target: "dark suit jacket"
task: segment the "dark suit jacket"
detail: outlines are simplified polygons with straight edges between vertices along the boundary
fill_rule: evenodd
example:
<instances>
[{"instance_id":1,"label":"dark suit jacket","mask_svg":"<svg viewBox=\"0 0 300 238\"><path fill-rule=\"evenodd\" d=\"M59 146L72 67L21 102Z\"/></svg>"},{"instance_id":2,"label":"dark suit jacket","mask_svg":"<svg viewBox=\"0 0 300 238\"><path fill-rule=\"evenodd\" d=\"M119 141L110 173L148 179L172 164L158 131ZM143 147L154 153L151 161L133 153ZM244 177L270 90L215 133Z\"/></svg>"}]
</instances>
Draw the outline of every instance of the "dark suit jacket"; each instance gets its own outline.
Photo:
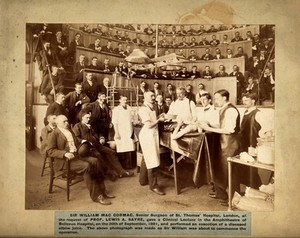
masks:
<instances>
[{"instance_id":1,"label":"dark suit jacket","mask_svg":"<svg viewBox=\"0 0 300 238\"><path fill-rule=\"evenodd\" d=\"M156 113L156 116L158 116L163 113L167 113L169 109L169 108L164 102L161 106L161 108L159 107L157 103L154 105L154 109Z\"/></svg>"},{"instance_id":2,"label":"dark suit jacket","mask_svg":"<svg viewBox=\"0 0 300 238\"><path fill-rule=\"evenodd\" d=\"M45 50L41 50L39 53L38 61L39 65L39 70L46 72L47 70L47 61L50 66L54 65L58 65L56 66L60 67L62 66L61 62L58 57L55 51L56 50L51 49L51 55L46 54Z\"/></svg>"},{"instance_id":3,"label":"dark suit jacket","mask_svg":"<svg viewBox=\"0 0 300 238\"><path fill-rule=\"evenodd\" d=\"M209 54L203 54L201 58L201 60L212 60L213 59L213 55Z\"/></svg>"},{"instance_id":4,"label":"dark suit jacket","mask_svg":"<svg viewBox=\"0 0 300 238\"><path fill-rule=\"evenodd\" d=\"M103 51L111 53L114 53L114 51L112 47L108 48L107 46L103 46L102 48L102 52Z\"/></svg>"},{"instance_id":5,"label":"dark suit jacket","mask_svg":"<svg viewBox=\"0 0 300 238\"><path fill-rule=\"evenodd\" d=\"M79 63L81 62L76 62L74 65L73 69L75 73L79 73L81 69L87 68L87 66L85 62L83 66Z\"/></svg>"},{"instance_id":6,"label":"dark suit jacket","mask_svg":"<svg viewBox=\"0 0 300 238\"><path fill-rule=\"evenodd\" d=\"M65 162L64 157L65 153L69 152L69 148L67 139L63 133L57 128L53 131L53 132L49 134L48 139L47 154L51 157L57 158L54 161L54 167L55 171L63 169ZM74 142L77 148L79 144L77 140L72 131L70 131L72 134Z\"/></svg>"},{"instance_id":7,"label":"dark suit jacket","mask_svg":"<svg viewBox=\"0 0 300 238\"><path fill-rule=\"evenodd\" d=\"M96 51L95 47L96 49L95 43L93 43L89 45L88 48L92 49L92 50Z\"/></svg>"},{"instance_id":8,"label":"dark suit jacket","mask_svg":"<svg viewBox=\"0 0 300 238\"><path fill-rule=\"evenodd\" d=\"M107 132L105 130L107 130L108 132L109 125L111 122L110 111L107 105L105 103L103 111L105 112L106 116L103 115L101 108L100 110L99 102L97 101L90 103L84 108L92 113L91 114L90 123L96 132L102 136L102 135L107 139L105 135L103 135Z\"/></svg>"},{"instance_id":9,"label":"dark suit jacket","mask_svg":"<svg viewBox=\"0 0 300 238\"><path fill-rule=\"evenodd\" d=\"M91 102L88 96L84 93L79 94L78 97L76 91L74 91L68 93L65 98L65 103L66 107L69 111L69 121L72 125L73 124L76 122L78 122L79 118L77 118L78 114L79 113L81 109L83 104ZM82 103L76 106L74 105L79 101Z\"/></svg>"},{"instance_id":10,"label":"dark suit jacket","mask_svg":"<svg viewBox=\"0 0 300 238\"><path fill-rule=\"evenodd\" d=\"M69 52L71 56L72 54L73 58L75 56L76 48L78 46L79 46L84 47L83 43L79 43L78 45L77 44L74 39L72 42L71 40L69 47Z\"/></svg>"},{"instance_id":11,"label":"dark suit jacket","mask_svg":"<svg viewBox=\"0 0 300 238\"><path fill-rule=\"evenodd\" d=\"M83 92L89 97L91 103L92 102L93 102L97 100L99 91L100 89L100 85L96 82L95 81L91 87L90 85L87 81L86 79L82 84L83 88Z\"/></svg>"},{"instance_id":12,"label":"dark suit jacket","mask_svg":"<svg viewBox=\"0 0 300 238\"><path fill-rule=\"evenodd\" d=\"M213 74L210 70L209 72L203 71L202 74L203 79L205 76L209 76L213 77Z\"/></svg>"},{"instance_id":13,"label":"dark suit jacket","mask_svg":"<svg viewBox=\"0 0 300 238\"><path fill-rule=\"evenodd\" d=\"M72 130L73 130L75 136L80 143L83 141L81 140L86 140L90 142L95 146L99 145L99 139L97 133L93 130L95 129L91 128L90 129L84 124L80 122L74 126Z\"/></svg>"},{"instance_id":14,"label":"dark suit jacket","mask_svg":"<svg viewBox=\"0 0 300 238\"><path fill-rule=\"evenodd\" d=\"M40 153L45 156L46 155L47 147L48 138L49 134L54 130L48 125L44 127L41 132L41 142Z\"/></svg>"},{"instance_id":15,"label":"dark suit jacket","mask_svg":"<svg viewBox=\"0 0 300 238\"><path fill-rule=\"evenodd\" d=\"M171 101L175 101L177 97L175 90L174 92L173 90L170 94L169 91L165 91L164 94L164 98L169 97L173 100Z\"/></svg>"},{"instance_id":16,"label":"dark suit jacket","mask_svg":"<svg viewBox=\"0 0 300 238\"><path fill-rule=\"evenodd\" d=\"M52 89L52 83L51 85L50 75L48 74L43 78L42 83L40 88L41 94L45 95L49 94ZM52 77L53 82L54 86L56 92L64 90L63 89L63 82L62 75L58 74L56 75L51 75Z\"/></svg>"},{"instance_id":17,"label":"dark suit jacket","mask_svg":"<svg viewBox=\"0 0 300 238\"><path fill-rule=\"evenodd\" d=\"M227 72L223 72L223 74L220 73L222 72L219 72L215 74L215 77L228 77L228 73Z\"/></svg>"},{"instance_id":18,"label":"dark suit jacket","mask_svg":"<svg viewBox=\"0 0 300 238\"><path fill-rule=\"evenodd\" d=\"M44 124L46 125L48 124L47 120L47 116L50 115L57 115L55 116L61 115L65 115L68 119L68 114L64 106L64 105L59 104L56 102L54 102L50 104L47 109L45 118L44 119Z\"/></svg>"}]
</instances>

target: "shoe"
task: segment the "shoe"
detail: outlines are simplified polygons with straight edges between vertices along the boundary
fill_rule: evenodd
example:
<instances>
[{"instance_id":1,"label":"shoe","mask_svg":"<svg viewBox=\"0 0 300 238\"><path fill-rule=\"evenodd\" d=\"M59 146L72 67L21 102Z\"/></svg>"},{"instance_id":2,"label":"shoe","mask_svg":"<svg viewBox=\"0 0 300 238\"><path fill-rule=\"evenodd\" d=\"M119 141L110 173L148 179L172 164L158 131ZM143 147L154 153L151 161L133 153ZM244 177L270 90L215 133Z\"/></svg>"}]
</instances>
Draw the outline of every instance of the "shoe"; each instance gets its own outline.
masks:
<instances>
[{"instance_id":1,"label":"shoe","mask_svg":"<svg viewBox=\"0 0 300 238\"><path fill-rule=\"evenodd\" d=\"M114 182L115 181L117 180L117 176L113 174L107 174L107 176L110 180Z\"/></svg>"},{"instance_id":2,"label":"shoe","mask_svg":"<svg viewBox=\"0 0 300 238\"><path fill-rule=\"evenodd\" d=\"M105 199L106 198L112 199L116 197L115 196L107 193L106 191L103 195Z\"/></svg>"},{"instance_id":3,"label":"shoe","mask_svg":"<svg viewBox=\"0 0 300 238\"><path fill-rule=\"evenodd\" d=\"M119 178L130 177L131 177L135 174L133 172L128 171L124 172L124 173L119 175Z\"/></svg>"},{"instance_id":4,"label":"shoe","mask_svg":"<svg viewBox=\"0 0 300 238\"><path fill-rule=\"evenodd\" d=\"M152 188L154 189L150 189L150 190L159 195L165 195L165 193L158 188Z\"/></svg>"},{"instance_id":5,"label":"shoe","mask_svg":"<svg viewBox=\"0 0 300 238\"><path fill-rule=\"evenodd\" d=\"M207 195L211 198L218 199L222 199L220 198L214 193L210 193Z\"/></svg>"},{"instance_id":6,"label":"shoe","mask_svg":"<svg viewBox=\"0 0 300 238\"><path fill-rule=\"evenodd\" d=\"M99 195L97 199L97 202L101 204L102 205L111 205L111 202L105 199L104 195Z\"/></svg>"},{"instance_id":7,"label":"shoe","mask_svg":"<svg viewBox=\"0 0 300 238\"><path fill-rule=\"evenodd\" d=\"M229 201L227 200L221 200L220 199L219 204L226 207L229 207Z\"/></svg>"}]
</instances>

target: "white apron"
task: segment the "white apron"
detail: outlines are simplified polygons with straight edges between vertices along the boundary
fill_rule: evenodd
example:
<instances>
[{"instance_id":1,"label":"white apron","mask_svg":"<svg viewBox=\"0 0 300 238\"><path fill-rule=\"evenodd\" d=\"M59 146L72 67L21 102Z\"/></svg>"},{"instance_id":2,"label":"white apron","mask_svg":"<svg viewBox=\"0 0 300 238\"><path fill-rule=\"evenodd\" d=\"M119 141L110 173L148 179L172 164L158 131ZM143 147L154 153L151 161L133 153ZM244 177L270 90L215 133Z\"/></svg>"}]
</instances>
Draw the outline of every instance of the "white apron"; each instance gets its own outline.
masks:
<instances>
[{"instance_id":1,"label":"white apron","mask_svg":"<svg viewBox=\"0 0 300 238\"><path fill-rule=\"evenodd\" d=\"M160 163L159 154L159 138L157 124L156 126L150 129L143 126L139 134L139 140L143 155L147 169L158 167ZM142 123L145 123L146 121L155 122L156 120L156 115L155 111L150 109L148 106L143 106L139 108L139 112L138 113L142 120Z\"/></svg>"},{"instance_id":2,"label":"white apron","mask_svg":"<svg viewBox=\"0 0 300 238\"><path fill-rule=\"evenodd\" d=\"M112 123L118 125L118 128L121 139L119 140L115 138L117 137L114 138L116 145L116 149L118 153L125 152L134 151L134 144L132 139L131 139L133 131L133 129L131 119L131 108L129 107L128 106L126 111L122 106L119 105L113 109L112 116Z\"/></svg>"}]
</instances>

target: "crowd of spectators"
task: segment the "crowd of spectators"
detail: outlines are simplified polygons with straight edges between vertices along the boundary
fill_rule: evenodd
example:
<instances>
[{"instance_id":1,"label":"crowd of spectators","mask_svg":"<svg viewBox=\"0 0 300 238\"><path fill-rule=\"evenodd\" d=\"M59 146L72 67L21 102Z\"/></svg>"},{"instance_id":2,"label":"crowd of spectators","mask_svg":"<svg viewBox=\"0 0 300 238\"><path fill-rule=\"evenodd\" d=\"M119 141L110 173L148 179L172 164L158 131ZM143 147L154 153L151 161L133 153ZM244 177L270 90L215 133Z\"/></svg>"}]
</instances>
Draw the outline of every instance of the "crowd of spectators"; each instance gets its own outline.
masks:
<instances>
[{"instance_id":1,"label":"crowd of spectators","mask_svg":"<svg viewBox=\"0 0 300 238\"><path fill-rule=\"evenodd\" d=\"M221 63L218 72L211 72L209 66L202 69L198 69L194 66L190 72L186 67L176 71L165 71L162 69L147 68L142 69L135 67L121 59L118 65L111 65L108 58L103 62L99 62L97 58L88 59L82 55L76 63L76 46L87 47L96 52L103 52L117 55L124 58L132 52L132 44L138 44L151 59L156 55L149 55L148 46L155 46L156 42L155 36L148 37L149 41L143 41L141 38L141 33L151 35L155 33L154 25L147 25L144 29L140 24L135 25L109 24L103 25L98 24L96 28L92 28L87 23L80 29L85 32L92 33L122 41L118 43L117 47L113 47L112 40L109 39L97 38L87 46L83 46L82 34L76 33L74 38L69 44L62 30L51 32L47 24L43 24L41 31L37 33L42 35L43 48L37 53L37 59L44 76L48 74L45 59L47 56L50 65L62 69L64 65L72 65L73 70L76 74L76 81L83 81L82 71L85 69L101 70L106 73L110 73L117 72L124 76L128 77L132 76L146 78L170 79L181 78L192 79L200 77L210 79L217 77L221 77L232 76L234 69L230 74ZM205 60L217 60L241 57L245 57L245 72L241 72L245 77L242 82L238 79L238 88L241 87L240 93L247 89L248 79L249 77L261 88L260 97L264 99L270 98L274 99L270 93L274 93L275 80L274 75L275 69L274 65L275 61L274 47L275 35L275 26L269 25L264 25L260 26L260 35L248 31L244 40L240 35L239 31L236 31L234 38L228 40L228 35L223 35L223 40L218 40L215 35L211 35L211 39L206 39L206 35L203 35L201 42L197 42L195 37L189 37L191 41L187 42L186 36L222 31L230 29L239 29L239 26L224 26L216 27L212 25L207 30L207 26L201 25L197 31L195 25L159 25L160 41L158 41L159 49L156 56L168 55L171 52L167 49L161 50L160 48L178 48L177 54L185 58L190 61ZM220 48L216 47L220 44L230 44L230 42L244 41L245 40L252 40L252 56L248 56L240 46L235 53L230 47L226 52L221 52ZM185 55L181 48L186 47L194 47L197 46L206 46L204 55L197 55L195 48L190 50L189 55ZM127 30L132 31L136 31L136 38L130 39ZM46 84L49 84L49 80L46 82L42 82L42 95ZM172 41L168 41L166 35L172 35ZM265 75L272 75L271 80L265 79L271 77ZM102 29L105 25L106 30Z\"/></svg>"}]
</instances>

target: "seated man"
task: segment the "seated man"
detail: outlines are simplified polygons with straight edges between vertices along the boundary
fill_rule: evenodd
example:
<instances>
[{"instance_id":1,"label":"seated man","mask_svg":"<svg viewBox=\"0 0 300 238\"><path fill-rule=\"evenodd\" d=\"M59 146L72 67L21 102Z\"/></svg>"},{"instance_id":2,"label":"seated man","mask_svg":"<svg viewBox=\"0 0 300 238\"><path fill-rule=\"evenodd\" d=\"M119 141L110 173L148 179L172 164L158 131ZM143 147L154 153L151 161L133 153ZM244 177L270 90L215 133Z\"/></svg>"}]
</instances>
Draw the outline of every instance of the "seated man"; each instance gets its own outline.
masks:
<instances>
[{"instance_id":1,"label":"seated man","mask_svg":"<svg viewBox=\"0 0 300 238\"><path fill-rule=\"evenodd\" d=\"M40 152L44 159L47 155L46 156L47 147L48 135L56 128L56 124L55 119L56 119L56 115L50 114L47 117L47 119L48 125L44 127L41 131L41 135L40 139L41 143Z\"/></svg>"},{"instance_id":2,"label":"seated man","mask_svg":"<svg viewBox=\"0 0 300 238\"><path fill-rule=\"evenodd\" d=\"M94 43L90 44L88 48L89 48L95 51L100 52L102 49L100 42L101 44L101 40L98 38L97 38Z\"/></svg>"},{"instance_id":3,"label":"seated man","mask_svg":"<svg viewBox=\"0 0 300 238\"><path fill-rule=\"evenodd\" d=\"M201 41L199 43L200 46L210 45L209 41L207 41L205 36L203 36Z\"/></svg>"},{"instance_id":4,"label":"seated man","mask_svg":"<svg viewBox=\"0 0 300 238\"><path fill-rule=\"evenodd\" d=\"M107 41L107 45L103 46L102 49L104 52L113 53L114 51L113 47L112 46L112 42L113 41L109 40Z\"/></svg>"},{"instance_id":5,"label":"seated man","mask_svg":"<svg viewBox=\"0 0 300 238\"><path fill-rule=\"evenodd\" d=\"M108 169L111 169L115 171L115 176L121 178L126 177L130 177L134 175L132 172L126 171L123 169L118 159L115 151L103 145L105 142L104 137L99 139L98 135L91 126L90 122L91 116L89 109L83 109L80 114L81 122L77 123L73 128L74 134L80 143L85 143L83 142L88 141L92 147L97 151L92 155L103 160ZM116 180L113 177L112 180Z\"/></svg>"},{"instance_id":6,"label":"seated man","mask_svg":"<svg viewBox=\"0 0 300 238\"><path fill-rule=\"evenodd\" d=\"M101 71L102 69L104 73L112 73L114 70L112 66L110 65L110 61L107 57L106 59L105 57L103 65L101 68Z\"/></svg>"},{"instance_id":7,"label":"seated man","mask_svg":"<svg viewBox=\"0 0 300 238\"><path fill-rule=\"evenodd\" d=\"M212 60L213 59L213 55L210 54L210 48L206 48L205 52L206 53L202 55L201 60Z\"/></svg>"},{"instance_id":8,"label":"seated man","mask_svg":"<svg viewBox=\"0 0 300 238\"><path fill-rule=\"evenodd\" d=\"M178 46L181 47L185 47L189 46L189 44L186 39L186 37L182 37L182 41L180 42Z\"/></svg>"},{"instance_id":9,"label":"seated man","mask_svg":"<svg viewBox=\"0 0 300 238\"><path fill-rule=\"evenodd\" d=\"M240 35L240 32L235 32L235 37L230 41L232 42L236 42L243 41L243 39Z\"/></svg>"},{"instance_id":10,"label":"seated man","mask_svg":"<svg viewBox=\"0 0 300 238\"><path fill-rule=\"evenodd\" d=\"M91 64L87 67L90 69L96 70L100 70L101 68L98 63L98 58L96 57L92 57Z\"/></svg>"},{"instance_id":11,"label":"seated man","mask_svg":"<svg viewBox=\"0 0 300 238\"><path fill-rule=\"evenodd\" d=\"M196 39L195 37L192 37L190 42L189 46L192 47L198 46L198 42L197 44Z\"/></svg>"},{"instance_id":12,"label":"seated man","mask_svg":"<svg viewBox=\"0 0 300 238\"><path fill-rule=\"evenodd\" d=\"M228 77L228 73L226 72L225 71L225 66L224 65L220 65L219 68L219 73L218 71L215 75L215 77Z\"/></svg>"},{"instance_id":13,"label":"seated man","mask_svg":"<svg viewBox=\"0 0 300 238\"><path fill-rule=\"evenodd\" d=\"M196 69L198 69L196 65L192 66L192 72L191 70L190 75L191 79L200 78L201 77L200 72Z\"/></svg>"},{"instance_id":14,"label":"seated man","mask_svg":"<svg viewBox=\"0 0 300 238\"><path fill-rule=\"evenodd\" d=\"M122 43L118 43L118 47L114 49L114 53L117 54L122 55L120 56L124 57L127 55L124 54L125 50L124 51Z\"/></svg>"},{"instance_id":15,"label":"seated man","mask_svg":"<svg viewBox=\"0 0 300 238\"><path fill-rule=\"evenodd\" d=\"M199 60L199 58L196 54L195 50L191 50L190 53L190 54L187 59L191 61L195 61Z\"/></svg>"},{"instance_id":16,"label":"seated man","mask_svg":"<svg viewBox=\"0 0 300 238\"><path fill-rule=\"evenodd\" d=\"M190 77L189 72L188 72L186 67L183 67L181 71L179 71L176 75L176 77L183 78L189 78Z\"/></svg>"},{"instance_id":17,"label":"seated man","mask_svg":"<svg viewBox=\"0 0 300 238\"><path fill-rule=\"evenodd\" d=\"M93 28L92 32L101 36L105 36L105 32L103 31L102 26L101 24L97 24L97 28Z\"/></svg>"},{"instance_id":18,"label":"seated man","mask_svg":"<svg viewBox=\"0 0 300 238\"><path fill-rule=\"evenodd\" d=\"M202 78L208 79L209 80L213 78L213 74L211 70L210 72L210 66L205 66L205 69L202 73Z\"/></svg>"},{"instance_id":19,"label":"seated man","mask_svg":"<svg viewBox=\"0 0 300 238\"><path fill-rule=\"evenodd\" d=\"M224 59L225 57L221 54L221 50L218 48L216 48L216 56L215 54L214 59Z\"/></svg>"},{"instance_id":20,"label":"seated man","mask_svg":"<svg viewBox=\"0 0 300 238\"><path fill-rule=\"evenodd\" d=\"M56 65L52 65L51 70L52 68L51 76L48 74L44 77L41 85L41 94L47 103L53 103L54 101L54 93L62 92L64 88L63 85L63 80L62 75L58 73L58 68ZM53 81L53 84L54 88L51 86ZM52 77L52 82L51 79Z\"/></svg>"},{"instance_id":21,"label":"seated man","mask_svg":"<svg viewBox=\"0 0 300 238\"><path fill-rule=\"evenodd\" d=\"M210 41L210 45L214 47L220 44L220 42L217 38L216 40L216 35L212 35L212 40Z\"/></svg>"},{"instance_id":22,"label":"seated man","mask_svg":"<svg viewBox=\"0 0 300 238\"><path fill-rule=\"evenodd\" d=\"M140 33L138 33L137 32L136 37L137 38L133 39L133 43L140 45L138 46L144 45L144 41L140 38Z\"/></svg>"},{"instance_id":23,"label":"seated man","mask_svg":"<svg viewBox=\"0 0 300 238\"><path fill-rule=\"evenodd\" d=\"M103 171L102 170L102 166L99 162L97 158L91 157L81 157L77 152L79 144L77 140L70 130L67 118L63 115L59 115L56 119L57 128L53 132L49 134L47 151L48 155L54 158L54 171L62 171L66 169L66 165L65 161L66 159L70 161L70 167L72 171L79 174L83 173L86 184L88 188L91 199L95 202L99 203L103 205L109 205L112 203L106 198L112 198L113 196L108 195L105 188Z\"/></svg>"},{"instance_id":24,"label":"seated man","mask_svg":"<svg viewBox=\"0 0 300 238\"><path fill-rule=\"evenodd\" d=\"M197 118L196 111L196 107L194 102L189 100L186 96L186 91L184 87L179 87L176 91L177 95L177 99L176 101L171 103L170 108L167 114L176 115L177 117L176 119L177 125L171 136L172 139L177 139L181 137L185 134L190 132L197 131L197 127L196 122Z\"/></svg>"},{"instance_id":25,"label":"seated man","mask_svg":"<svg viewBox=\"0 0 300 238\"><path fill-rule=\"evenodd\" d=\"M233 54L232 50L228 48L227 50L227 54L225 58L228 59L235 57L233 55Z\"/></svg>"}]
</instances>

